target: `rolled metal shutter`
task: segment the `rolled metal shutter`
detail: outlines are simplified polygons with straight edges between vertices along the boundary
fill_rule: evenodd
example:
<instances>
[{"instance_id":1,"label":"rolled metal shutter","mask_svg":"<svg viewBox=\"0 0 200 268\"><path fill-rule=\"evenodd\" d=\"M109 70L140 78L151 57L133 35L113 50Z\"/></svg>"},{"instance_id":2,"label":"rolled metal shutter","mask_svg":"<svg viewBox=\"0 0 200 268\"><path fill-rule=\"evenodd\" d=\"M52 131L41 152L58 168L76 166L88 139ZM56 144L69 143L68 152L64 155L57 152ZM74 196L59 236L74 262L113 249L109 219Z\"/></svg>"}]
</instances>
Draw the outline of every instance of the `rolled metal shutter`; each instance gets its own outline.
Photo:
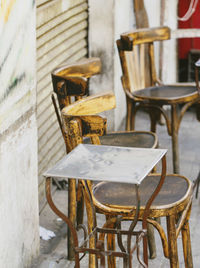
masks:
<instances>
[{"instance_id":1,"label":"rolled metal shutter","mask_svg":"<svg viewBox=\"0 0 200 268\"><path fill-rule=\"evenodd\" d=\"M87 54L87 29L88 9L87 0L37 0L37 27L36 31L37 39L37 109L38 131L38 140L39 194L40 206L44 200L44 180L42 174L46 169L54 164L65 154L65 147L57 121L51 99L52 86L50 72L56 67L64 62L70 62L78 60L86 56Z\"/></svg>"}]
</instances>

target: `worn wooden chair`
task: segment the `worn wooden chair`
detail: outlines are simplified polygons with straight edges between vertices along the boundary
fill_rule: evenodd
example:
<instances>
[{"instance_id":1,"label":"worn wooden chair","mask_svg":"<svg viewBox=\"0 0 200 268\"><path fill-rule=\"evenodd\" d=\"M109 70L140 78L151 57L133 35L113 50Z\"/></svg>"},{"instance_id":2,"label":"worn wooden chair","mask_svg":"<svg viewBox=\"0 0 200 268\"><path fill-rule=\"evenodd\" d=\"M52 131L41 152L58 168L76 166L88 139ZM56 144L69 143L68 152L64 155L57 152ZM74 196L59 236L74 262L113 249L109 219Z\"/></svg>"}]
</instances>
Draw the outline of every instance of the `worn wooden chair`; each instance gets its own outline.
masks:
<instances>
[{"instance_id":1,"label":"worn wooden chair","mask_svg":"<svg viewBox=\"0 0 200 268\"><path fill-rule=\"evenodd\" d=\"M82 98L87 95L88 89L88 78L98 74L101 72L101 62L99 58L88 58L72 64L66 64L52 71L52 80L54 92L56 93L58 102L59 103L60 111L74 101ZM101 138L101 143L105 145L126 146L134 147L155 148L158 144L157 136L153 133L148 131L134 131L126 132L128 131L122 132L112 132ZM52 95L53 102L57 116L61 131L62 131L62 124L59 112L57 108L56 101L54 95Z\"/></svg>"},{"instance_id":2,"label":"worn wooden chair","mask_svg":"<svg viewBox=\"0 0 200 268\"><path fill-rule=\"evenodd\" d=\"M93 76L99 74L101 71L101 62L99 58L88 58L72 64L65 64L59 67L52 71L52 80L54 92L56 94L60 109L57 108L57 102L53 93L52 95L52 99L57 117L60 128L62 133L63 133L62 121L60 115L60 111L65 107L82 98L86 96L88 91L88 79ZM130 147L157 148L158 144L157 136L153 133L148 131L120 131L116 132L112 132L100 137L101 143L104 145L110 145ZM80 187L77 193L78 197L77 204L78 202L78 213L75 212L74 204L74 191L72 190L74 186L72 181L70 179L68 183L69 195L69 205L71 202L72 206L69 206L69 212L70 218L73 223L76 219L75 213L77 214L77 220L80 224L82 217L82 201L80 191ZM152 233L151 226L149 226L148 231L150 250L150 257L153 258L156 256L156 253L154 237ZM73 255L73 252L71 250L71 242L69 242L69 255L70 259ZM69 143L66 140L66 149L68 153L70 150ZM90 139L87 138L83 141L86 143L90 142Z\"/></svg>"},{"instance_id":3,"label":"worn wooden chair","mask_svg":"<svg viewBox=\"0 0 200 268\"><path fill-rule=\"evenodd\" d=\"M156 74L154 55L154 45L155 41L162 41L170 39L170 29L167 27L159 27L157 28L149 28L141 29L121 34L121 38L117 42L118 49L122 68L122 82L127 101L127 122L126 126L127 130L132 130L134 127L135 116L138 109L142 107L147 109L150 115L151 123L151 131L156 132L156 125L160 118L161 113L166 120L167 132L172 137L173 167L174 173L179 173L178 133L180 124L187 109L192 105L200 100L199 94L196 86L172 85L163 85L158 78ZM149 59L149 64L150 78L146 79L144 59ZM172 117L170 117L165 109L163 109L163 105L168 105L171 109L170 113Z\"/></svg>"},{"instance_id":4,"label":"worn wooden chair","mask_svg":"<svg viewBox=\"0 0 200 268\"><path fill-rule=\"evenodd\" d=\"M193 190L192 183L186 178L182 176L173 174L174 175L166 175L165 181L163 187L154 201L149 213L148 220L158 231L161 237L163 248L164 256L170 260L170 267L175 268L179 267L178 261L177 242L177 238L181 230L185 263L185 267L193 267L191 250L189 224L189 219L192 201L192 194ZM114 107L115 103L112 93L106 95L94 96L85 98L74 103L63 109L62 112L64 127L64 135L68 137L66 141L70 150L82 142L84 137L90 137L93 144L100 144L99 136L106 134L106 120L96 114ZM135 193L134 189L132 185L118 184L106 182L97 184L93 188L90 182L90 192L97 212L105 214L107 218L119 215L126 219L131 219L134 215L136 208L132 210L133 200ZM145 204L158 183L160 177L159 174L149 174L140 187L141 199L140 217L142 220ZM88 219L88 227L90 232L93 227L93 220L91 216L91 207L87 206L89 196L85 196ZM168 240L161 225L152 218L166 217L167 223L167 230ZM110 263L110 267L115 267L115 262L111 258ZM94 259L91 258L90 267L95 267ZM114 227L115 222L110 221L110 227ZM114 240L110 239L110 248ZM81 184L85 185L83 180ZM145 260L146 264L149 261Z\"/></svg>"}]
</instances>

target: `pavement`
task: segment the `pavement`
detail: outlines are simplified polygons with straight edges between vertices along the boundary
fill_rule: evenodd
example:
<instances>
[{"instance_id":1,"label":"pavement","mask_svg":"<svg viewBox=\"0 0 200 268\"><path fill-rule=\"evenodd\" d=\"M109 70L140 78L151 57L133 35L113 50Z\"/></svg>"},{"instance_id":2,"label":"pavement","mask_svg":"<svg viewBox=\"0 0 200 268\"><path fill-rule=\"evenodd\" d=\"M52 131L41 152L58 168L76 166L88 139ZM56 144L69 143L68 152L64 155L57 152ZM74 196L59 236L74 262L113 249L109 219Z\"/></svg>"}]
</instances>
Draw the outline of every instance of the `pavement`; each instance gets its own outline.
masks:
<instances>
[{"instance_id":1,"label":"pavement","mask_svg":"<svg viewBox=\"0 0 200 268\"><path fill-rule=\"evenodd\" d=\"M67 228L64 222L55 215L47 205L43 210L40 216L40 225L47 230L53 231L56 236L48 240L40 239L40 255L37 260L33 263L32 268L63 268L74 267L74 261L67 261ZM185 176L193 181L197 178L198 173L200 170L200 123L196 119L194 108L192 108L184 115L179 132L179 144L180 166L180 174ZM196 268L200 267L200 233L199 229L200 215L200 198L194 198L193 201L192 211L190 219L190 227L192 248L193 260L193 267ZM157 132L159 139L159 148L168 148L167 159L167 172L172 173L171 139L166 132L166 125L160 126L159 124ZM164 268L170 267L169 262L163 255L161 241L156 231L155 234L157 249L157 257L154 259L149 261L149 267ZM55 190L54 199L57 205L63 212L67 214L67 189ZM139 112L136 121L136 130L149 130L149 122L148 115L143 112ZM184 266L181 241L181 235L178 238L178 244L180 268ZM87 258L84 258L81 262L81 268L87 267ZM99 224L104 220L99 215L97 219ZM141 266L134 261L133 267L139 268ZM120 260L117 260L117 267L122 267ZM164 217L161 221L165 227L165 221Z\"/></svg>"}]
</instances>

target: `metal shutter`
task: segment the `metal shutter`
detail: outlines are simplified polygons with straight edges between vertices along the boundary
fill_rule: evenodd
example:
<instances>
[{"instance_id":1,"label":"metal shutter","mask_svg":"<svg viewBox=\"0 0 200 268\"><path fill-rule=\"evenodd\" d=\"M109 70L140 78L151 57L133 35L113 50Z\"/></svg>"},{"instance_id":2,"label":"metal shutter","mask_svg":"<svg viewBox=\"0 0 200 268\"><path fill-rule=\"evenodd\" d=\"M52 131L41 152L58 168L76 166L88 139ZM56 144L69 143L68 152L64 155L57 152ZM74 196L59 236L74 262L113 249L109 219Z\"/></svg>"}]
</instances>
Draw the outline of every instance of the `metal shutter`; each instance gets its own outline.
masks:
<instances>
[{"instance_id":1,"label":"metal shutter","mask_svg":"<svg viewBox=\"0 0 200 268\"><path fill-rule=\"evenodd\" d=\"M53 69L64 62L68 61L69 62L79 60L87 55L87 29L88 9L87 0L37 0L37 27L36 31L37 39L37 109L38 131L38 142L39 184L39 193L40 205L43 200L44 194L44 180L42 174L47 168L51 166L65 154L65 146L59 128L53 107L51 101L51 97L52 87L50 74Z\"/></svg>"}]
</instances>

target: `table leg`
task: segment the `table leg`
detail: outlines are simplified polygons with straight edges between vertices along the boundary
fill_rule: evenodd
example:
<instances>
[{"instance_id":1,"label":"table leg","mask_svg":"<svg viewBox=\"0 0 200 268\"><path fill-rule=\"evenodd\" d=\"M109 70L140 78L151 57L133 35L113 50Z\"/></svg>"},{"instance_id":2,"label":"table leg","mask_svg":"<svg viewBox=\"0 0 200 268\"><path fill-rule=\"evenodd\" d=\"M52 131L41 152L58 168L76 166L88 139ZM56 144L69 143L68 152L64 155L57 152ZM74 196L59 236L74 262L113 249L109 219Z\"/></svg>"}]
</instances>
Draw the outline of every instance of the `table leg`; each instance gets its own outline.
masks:
<instances>
[{"instance_id":1,"label":"table leg","mask_svg":"<svg viewBox=\"0 0 200 268\"><path fill-rule=\"evenodd\" d=\"M68 227L71 232L71 241L73 244L73 249L77 247L78 247L78 238L76 230L73 223L71 222L69 218L60 211L55 205L52 199L51 192L51 183L52 179L49 177L47 177L45 186L46 194L47 201L49 205L54 212L59 217L66 223ZM75 266L76 268L80 268L79 255L79 254L77 251L74 255L74 251L73 254L75 258Z\"/></svg>"},{"instance_id":2,"label":"table leg","mask_svg":"<svg viewBox=\"0 0 200 268\"><path fill-rule=\"evenodd\" d=\"M152 203L156 197L160 190L164 182L166 174L166 154L162 159L162 171L161 175L160 180L157 186L147 203L145 209L143 216L143 218L142 225L143 229L147 230L147 219L149 214L149 210ZM143 242L144 240L143 246L143 250L144 262L148 267L148 261L147 244L147 237L145 236Z\"/></svg>"}]
</instances>

